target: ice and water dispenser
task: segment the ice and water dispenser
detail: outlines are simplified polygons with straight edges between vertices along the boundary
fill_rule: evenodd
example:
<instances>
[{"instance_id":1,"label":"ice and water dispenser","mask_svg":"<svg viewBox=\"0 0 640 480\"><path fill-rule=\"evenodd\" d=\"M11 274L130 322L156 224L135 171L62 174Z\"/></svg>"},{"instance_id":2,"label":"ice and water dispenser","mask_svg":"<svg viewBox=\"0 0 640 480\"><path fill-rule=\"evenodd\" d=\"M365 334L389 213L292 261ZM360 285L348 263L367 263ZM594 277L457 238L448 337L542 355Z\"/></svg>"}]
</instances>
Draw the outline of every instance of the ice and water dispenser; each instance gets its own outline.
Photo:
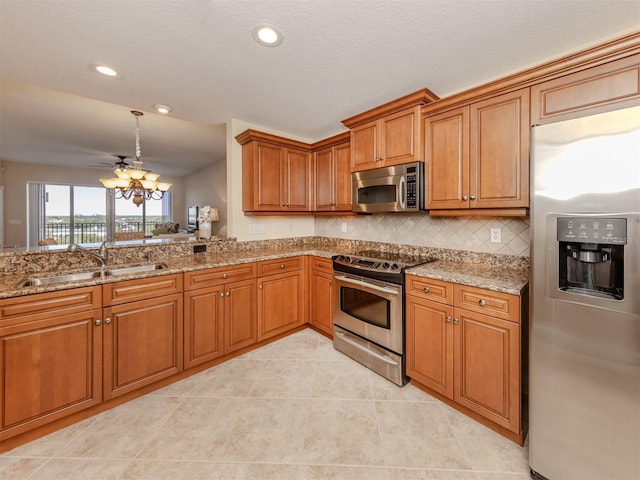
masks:
<instances>
[{"instance_id":1,"label":"ice and water dispenser","mask_svg":"<svg viewBox=\"0 0 640 480\"><path fill-rule=\"evenodd\" d=\"M559 243L559 269L558 288L563 291L596 297L620 300L624 299L624 249L627 242L627 218L593 217L558 217L557 222L557 239Z\"/></svg>"}]
</instances>

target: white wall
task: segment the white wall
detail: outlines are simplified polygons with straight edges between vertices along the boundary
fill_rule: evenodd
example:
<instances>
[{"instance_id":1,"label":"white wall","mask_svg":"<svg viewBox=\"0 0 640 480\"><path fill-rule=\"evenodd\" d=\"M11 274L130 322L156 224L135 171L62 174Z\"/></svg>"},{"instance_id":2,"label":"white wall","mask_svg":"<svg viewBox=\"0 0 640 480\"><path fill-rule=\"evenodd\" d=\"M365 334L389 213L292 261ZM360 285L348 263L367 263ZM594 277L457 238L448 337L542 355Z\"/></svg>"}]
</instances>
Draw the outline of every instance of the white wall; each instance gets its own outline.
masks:
<instances>
[{"instance_id":1,"label":"white wall","mask_svg":"<svg viewBox=\"0 0 640 480\"><path fill-rule=\"evenodd\" d=\"M189 206L196 205L200 207L207 205L218 208L220 218L219 222L212 222L212 234L224 236L228 235L227 230L227 163L225 158L212 163L193 173L184 177L184 186L185 208ZM187 224L185 220L185 223L180 225L180 228L186 228Z\"/></svg>"},{"instance_id":2,"label":"white wall","mask_svg":"<svg viewBox=\"0 0 640 480\"><path fill-rule=\"evenodd\" d=\"M240 241L257 240L306 236L314 236L314 216L245 216L242 210L242 146L235 140L235 136L248 129L252 129L309 143L315 141L291 135L290 133L277 131L267 127L248 123L233 118L227 127L227 231L229 236L235 237ZM262 228L265 233L250 233L252 224L255 228Z\"/></svg>"}]
</instances>

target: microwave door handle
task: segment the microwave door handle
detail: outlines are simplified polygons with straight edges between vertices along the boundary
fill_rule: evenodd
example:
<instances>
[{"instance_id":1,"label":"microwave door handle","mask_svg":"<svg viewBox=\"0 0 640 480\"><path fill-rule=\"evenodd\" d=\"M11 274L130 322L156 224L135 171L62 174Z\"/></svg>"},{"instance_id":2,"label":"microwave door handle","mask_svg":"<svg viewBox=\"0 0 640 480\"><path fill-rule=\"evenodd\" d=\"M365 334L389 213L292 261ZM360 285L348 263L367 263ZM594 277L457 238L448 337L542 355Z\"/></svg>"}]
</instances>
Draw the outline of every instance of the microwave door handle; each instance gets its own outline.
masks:
<instances>
[{"instance_id":1,"label":"microwave door handle","mask_svg":"<svg viewBox=\"0 0 640 480\"><path fill-rule=\"evenodd\" d=\"M399 195L399 201L401 209L404 210L406 209L406 178L403 174L400 179L399 190L400 190Z\"/></svg>"},{"instance_id":2,"label":"microwave door handle","mask_svg":"<svg viewBox=\"0 0 640 480\"><path fill-rule=\"evenodd\" d=\"M355 284L361 286L385 293L394 295L398 295L399 293L397 290L388 288L382 287L365 282L343 276L336 276L335 279L347 283Z\"/></svg>"}]
</instances>

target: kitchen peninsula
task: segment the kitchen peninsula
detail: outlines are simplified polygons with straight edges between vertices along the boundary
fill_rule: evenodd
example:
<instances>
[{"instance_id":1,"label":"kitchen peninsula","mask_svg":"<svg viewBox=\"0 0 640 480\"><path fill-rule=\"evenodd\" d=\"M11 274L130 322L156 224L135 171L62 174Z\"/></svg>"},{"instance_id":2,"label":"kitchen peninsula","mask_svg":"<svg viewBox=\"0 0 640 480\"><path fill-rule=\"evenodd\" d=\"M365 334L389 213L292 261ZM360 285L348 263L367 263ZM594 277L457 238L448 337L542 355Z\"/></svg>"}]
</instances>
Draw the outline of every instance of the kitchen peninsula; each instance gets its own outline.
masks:
<instances>
[{"instance_id":1,"label":"kitchen peninsula","mask_svg":"<svg viewBox=\"0 0 640 480\"><path fill-rule=\"evenodd\" d=\"M2 402L4 424L0 431L4 450L62 427L190 375L299 330L307 323L329 336L325 326L313 324L313 296L323 293L309 286L318 261L363 248L402 251L428 255L439 260L410 272L418 277L468 283L472 286L517 294L524 292L529 277L526 258L322 237L305 237L292 239L253 242L219 241L175 241L152 245L143 241L110 246L111 268L162 262L164 267L130 275L97 277L66 284L51 284L18 288L17 283L26 276L58 275L70 271L98 269L92 258L45 247L0 256L5 273L0 279L0 342L4 386ZM64 396L46 398L37 378L47 378L49 382L64 382L67 387L53 390L66 392ZM56 364L33 362L32 347ZM194 245L206 245L207 253L193 253ZM280 302L283 297L291 298L292 288L298 302ZM66 378L55 375L61 365L65 366ZM35 403L25 402L32 394L40 400ZM128 363L128 357L137 359L134 366ZM53 272L44 270L45 265L53 266ZM24 378L37 379L25 383Z\"/></svg>"}]
</instances>

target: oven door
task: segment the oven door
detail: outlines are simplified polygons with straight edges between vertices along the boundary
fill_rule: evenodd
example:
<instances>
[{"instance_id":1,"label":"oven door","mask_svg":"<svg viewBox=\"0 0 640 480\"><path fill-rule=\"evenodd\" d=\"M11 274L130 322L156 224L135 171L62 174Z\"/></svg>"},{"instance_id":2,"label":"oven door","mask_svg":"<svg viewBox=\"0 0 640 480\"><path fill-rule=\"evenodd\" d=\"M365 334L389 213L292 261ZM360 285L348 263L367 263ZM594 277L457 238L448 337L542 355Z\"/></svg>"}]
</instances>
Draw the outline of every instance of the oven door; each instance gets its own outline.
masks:
<instances>
[{"instance_id":1,"label":"oven door","mask_svg":"<svg viewBox=\"0 0 640 480\"><path fill-rule=\"evenodd\" d=\"M335 275L335 285L334 324L381 346L399 354L403 354L403 337L402 312L403 286L344 273L338 272Z\"/></svg>"}]
</instances>

